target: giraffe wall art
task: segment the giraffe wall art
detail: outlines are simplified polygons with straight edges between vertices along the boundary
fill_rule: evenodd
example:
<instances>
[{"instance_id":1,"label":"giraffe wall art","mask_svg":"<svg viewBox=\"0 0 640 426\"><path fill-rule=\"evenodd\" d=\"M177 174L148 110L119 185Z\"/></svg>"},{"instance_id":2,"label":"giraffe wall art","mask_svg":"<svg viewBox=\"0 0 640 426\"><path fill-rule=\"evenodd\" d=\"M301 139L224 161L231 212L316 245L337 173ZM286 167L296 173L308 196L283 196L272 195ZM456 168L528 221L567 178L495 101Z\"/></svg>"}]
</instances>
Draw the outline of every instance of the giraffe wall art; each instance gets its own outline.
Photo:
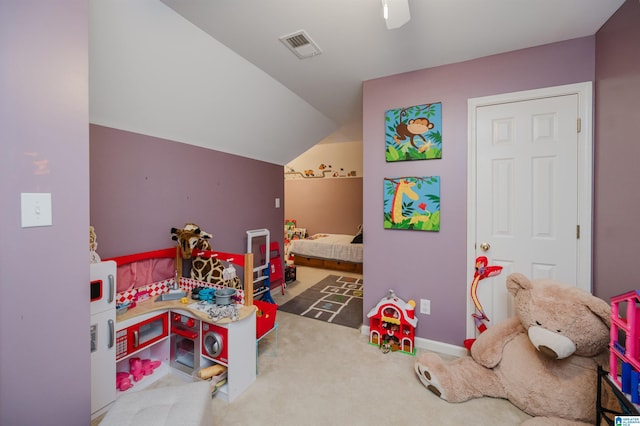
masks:
<instances>
[{"instance_id":1,"label":"giraffe wall art","mask_svg":"<svg viewBox=\"0 0 640 426\"><path fill-rule=\"evenodd\" d=\"M425 177L410 177L384 178L384 229L401 229L425 231L440 231L440 176L427 176Z\"/></svg>"}]
</instances>

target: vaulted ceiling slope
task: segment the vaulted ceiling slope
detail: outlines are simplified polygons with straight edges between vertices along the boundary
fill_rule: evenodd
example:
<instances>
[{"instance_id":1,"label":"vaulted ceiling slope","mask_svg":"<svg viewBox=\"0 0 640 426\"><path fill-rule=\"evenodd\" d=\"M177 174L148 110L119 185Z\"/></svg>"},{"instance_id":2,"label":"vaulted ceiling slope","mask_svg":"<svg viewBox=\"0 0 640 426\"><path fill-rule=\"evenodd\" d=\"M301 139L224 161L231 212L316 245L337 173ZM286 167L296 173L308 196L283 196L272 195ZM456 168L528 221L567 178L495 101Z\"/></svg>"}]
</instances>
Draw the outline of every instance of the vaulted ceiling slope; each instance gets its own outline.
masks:
<instances>
[{"instance_id":1,"label":"vaulted ceiling slope","mask_svg":"<svg viewBox=\"0 0 640 426\"><path fill-rule=\"evenodd\" d=\"M92 123L204 147L277 164L285 164L324 138L337 128L335 123L280 83L202 31L158 0L139 0L133 1L102 0L90 2L90 119Z\"/></svg>"},{"instance_id":2,"label":"vaulted ceiling slope","mask_svg":"<svg viewBox=\"0 0 640 426\"><path fill-rule=\"evenodd\" d=\"M205 147L278 164L285 164L320 141L348 141L361 139L362 103L362 81L595 34L625 0L410 0L411 21L399 29L387 30L383 20L381 0L138 0L131 2L101 0L90 2L90 118L93 123ZM303 29L323 52L318 56L300 60L280 42L279 38Z\"/></svg>"}]
</instances>

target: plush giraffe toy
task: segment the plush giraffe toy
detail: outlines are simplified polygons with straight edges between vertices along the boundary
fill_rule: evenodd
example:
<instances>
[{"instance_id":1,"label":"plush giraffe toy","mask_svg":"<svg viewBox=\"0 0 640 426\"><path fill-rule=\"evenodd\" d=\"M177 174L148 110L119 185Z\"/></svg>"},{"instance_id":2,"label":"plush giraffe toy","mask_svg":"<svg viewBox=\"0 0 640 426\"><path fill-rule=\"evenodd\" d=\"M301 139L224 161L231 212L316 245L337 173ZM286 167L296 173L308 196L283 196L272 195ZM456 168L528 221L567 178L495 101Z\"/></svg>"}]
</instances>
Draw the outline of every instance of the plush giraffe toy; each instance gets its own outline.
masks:
<instances>
[{"instance_id":1,"label":"plush giraffe toy","mask_svg":"<svg viewBox=\"0 0 640 426\"><path fill-rule=\"evenodd\" d=\"M101 261L100 257L96 251L97 249L97 238L94 227L90 225L89 230L89 249L90 255L89 257L90 263L97 263Z\"/></svg>"},{"instance_id":2,"label":"plush giraffe toy","mask_svg":"<svg viewBox=\"0 0 640 426\"><path fill-rule=\"evenodd\" d=\"M172 240L177 241L181 249L182 259L192 259L192 262L190 275L192 279L200 281L223 285L231 288L242 289L242 284L237 276L228 277L224 264L217 257L201 257L193 254L198 252L212 250L209 240L213 235L204 231L198 225L191 223L186 223L183 229L171 228L171 234Z\"/></svg>"}]
</instances>

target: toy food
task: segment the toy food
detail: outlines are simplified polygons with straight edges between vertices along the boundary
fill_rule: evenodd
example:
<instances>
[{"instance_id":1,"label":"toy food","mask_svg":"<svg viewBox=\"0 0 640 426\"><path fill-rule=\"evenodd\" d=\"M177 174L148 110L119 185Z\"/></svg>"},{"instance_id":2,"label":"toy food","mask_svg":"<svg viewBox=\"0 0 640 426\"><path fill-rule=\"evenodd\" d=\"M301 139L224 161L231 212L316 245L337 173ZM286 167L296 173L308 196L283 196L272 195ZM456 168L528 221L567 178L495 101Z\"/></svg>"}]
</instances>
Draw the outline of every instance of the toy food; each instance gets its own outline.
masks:
<instances>
[{"instance_id":1,"label":"toy food","mask_svg":"<svg viewBox=\"0 0 640 426\"><path fill-rule=\"evenodd\" d=\"M218 364L212 366L201 369L198 373L198 377L204 380L208 379L214 376L216 376L222 373L227 369L225 366Z\"/></svg>"}]
</instances>

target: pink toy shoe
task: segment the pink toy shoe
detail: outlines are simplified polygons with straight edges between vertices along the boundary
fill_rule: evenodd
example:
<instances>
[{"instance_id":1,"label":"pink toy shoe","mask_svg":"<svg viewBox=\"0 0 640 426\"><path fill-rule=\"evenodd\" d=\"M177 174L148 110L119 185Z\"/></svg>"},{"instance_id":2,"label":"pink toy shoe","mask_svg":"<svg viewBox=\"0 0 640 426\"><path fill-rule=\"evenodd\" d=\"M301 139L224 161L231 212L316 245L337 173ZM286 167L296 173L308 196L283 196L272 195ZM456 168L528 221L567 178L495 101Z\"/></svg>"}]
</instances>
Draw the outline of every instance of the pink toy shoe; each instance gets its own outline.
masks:
<instances>
[{"instance_id":1,"label":"pink toy shoe","mask_svg":"<svg viewBox=\"0 0 640 426\"><path fill-rule=\"evenodd\" d=\"M142 367L143 373L146 377L146 375L151 375L155 369L161 365L161 362L158 360L145 359L143 360L142 361Z\"/></svg>"},{"instance_id":2,"label":"pink toy shoe","mask_svg":"<svg viewBox=\"0 0 640 426\"><path fill-rule=\"evenodd\" d=\"M137 358L131 358L130 361L130 372L133 376L135 382L136 382L140 381L143 377L144 375L142 367L142 363L141 359L136 357Z\"/></svg>"},{"instance_id":3,"label":"pink toy shoe","mask_svg":"<svg viewBox=\"0 0 640 426\"><path fill-rule=\"evenodd\" d=\"M142 370L144 375L147 376L152 374L153 373L153 369L151 366L151 361L148 359L144 359L146 360L142 360Z\"/></svg>"},{"instance_id":4,"label":"pink toy shoe","mask_svg":"<svg viewBox=\"0 0 640 426\"><path fill-rule=\"evenodd\" d=\"M116 388L121 391L125 391L134 386L131 382L130 375L130 374L126 372L120 372L116 374Z\"/></svg>"}]
</instances>

